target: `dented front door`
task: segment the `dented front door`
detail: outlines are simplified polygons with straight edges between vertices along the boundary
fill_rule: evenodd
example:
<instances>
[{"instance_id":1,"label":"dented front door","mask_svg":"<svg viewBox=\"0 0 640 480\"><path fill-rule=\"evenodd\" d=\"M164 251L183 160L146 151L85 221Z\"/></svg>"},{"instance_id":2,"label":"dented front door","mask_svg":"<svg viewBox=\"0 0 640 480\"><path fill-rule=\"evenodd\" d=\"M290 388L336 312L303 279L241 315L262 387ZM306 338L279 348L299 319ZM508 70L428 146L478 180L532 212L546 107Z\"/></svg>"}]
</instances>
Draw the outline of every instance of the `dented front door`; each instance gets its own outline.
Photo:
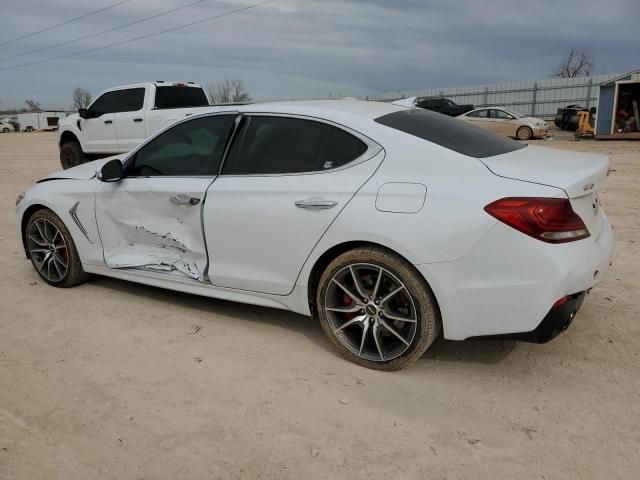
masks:
<instances>
[{"instance_id":1,"label":"dented front door","mask_svg":"<svg viewBox=\"0 0 640 480\"><path fill-rule=\"evenodd\" d=\"M105 262L109 268L132 268L163 273L174 276L181 276L203 281L207 263L207 257L201 222L201 209L204 193L215 177L132 177L113 183L102 183L96 193L96 217L103 246Z\"/></svg>"}]
</instances>

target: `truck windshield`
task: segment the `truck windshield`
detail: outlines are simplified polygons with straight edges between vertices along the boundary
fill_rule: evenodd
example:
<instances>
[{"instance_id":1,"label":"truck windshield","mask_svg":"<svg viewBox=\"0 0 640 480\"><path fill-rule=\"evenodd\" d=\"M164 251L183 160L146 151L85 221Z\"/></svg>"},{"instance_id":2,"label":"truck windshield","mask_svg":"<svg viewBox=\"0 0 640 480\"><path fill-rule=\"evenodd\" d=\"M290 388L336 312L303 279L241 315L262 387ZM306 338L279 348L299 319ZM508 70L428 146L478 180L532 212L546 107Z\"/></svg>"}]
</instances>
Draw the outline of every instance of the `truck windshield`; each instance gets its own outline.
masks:
<instances>
[{"instance_id":1,"label":"truck windshield","mask_svg":"<svg viewBox=\"0 0 640 480\"><path fill-rule=\"evenodd\" d=\"M209 102L202 88L197 87L172 85L170 86L156 86L155 109L162 109L185 108L208 106Z\"/></svg>"}]
</instances>

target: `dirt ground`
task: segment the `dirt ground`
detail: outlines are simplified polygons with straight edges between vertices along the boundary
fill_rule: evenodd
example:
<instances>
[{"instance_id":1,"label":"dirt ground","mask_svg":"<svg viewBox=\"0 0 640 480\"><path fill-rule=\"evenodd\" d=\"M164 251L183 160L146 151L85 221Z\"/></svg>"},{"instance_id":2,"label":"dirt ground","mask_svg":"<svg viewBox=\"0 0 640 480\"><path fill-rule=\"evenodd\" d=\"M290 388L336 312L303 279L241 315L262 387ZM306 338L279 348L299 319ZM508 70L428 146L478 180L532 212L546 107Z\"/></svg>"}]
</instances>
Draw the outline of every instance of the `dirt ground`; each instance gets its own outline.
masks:
<instances>
[{"instance_id":1,"label":"dirt ground","mask_svg":"<svg viewBox=\"0 0 640 480\"><path fill-rule=\"evenodd\" d=\"M0 317L0 479L337 479L342 478L439 479L632 479L640 476L640 143L553 140L535 142L548 147L609 153L613 170L601 199L617 234L614 265L606 278L589 296L570 330L547 345L484 341L456 342L439 341L415 366L397 373L372 372L347 362L334 353L319 326L307 318L287 312L186 295L100 277L73 289L56 289L43 284L21 251L14 227L14 199L35 180L59 168L55 133L10 134L0 135Z\"/></svg>"}]
</instances>

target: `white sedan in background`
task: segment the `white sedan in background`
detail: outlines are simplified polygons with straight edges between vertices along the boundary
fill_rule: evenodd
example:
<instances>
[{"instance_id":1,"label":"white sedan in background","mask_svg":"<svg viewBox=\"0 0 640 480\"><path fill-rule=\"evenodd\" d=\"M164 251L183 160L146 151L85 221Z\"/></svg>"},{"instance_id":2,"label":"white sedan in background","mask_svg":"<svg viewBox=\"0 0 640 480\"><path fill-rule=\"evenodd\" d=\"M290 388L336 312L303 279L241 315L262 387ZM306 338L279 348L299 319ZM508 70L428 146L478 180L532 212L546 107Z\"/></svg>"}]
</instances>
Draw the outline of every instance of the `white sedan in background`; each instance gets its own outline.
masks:
<instances>
[{"instance_id":1,"label":"white sedan in background","mask_svg":"<svg viewBox=\"0 0 640 480\"><path fill-rule=\"evenodd\" d=\"M381 370L396 370L421 357L442 330L445 338L458 340L481 336L496 336L541 342L550 340L569 325L588 290L601 279L608 267L613 245L612 230L597 198L610 166L606 157L528 146L429 111L373 102L322 101L292 102L212 108L169 127L129 153L89 163L46 176L17 199L17 225L24 251L43 280L56 287L69 287L85 281L90 273L211 297L287 309L317 318L338 352L360 365Z\"/></svg>"},{"instance_id":2,"label":"white sedan in background","mask_svg":"<svg viewBox=\"0 0 640 480\"><path fill-rule=\"evenodd\" d=\"M473 110L457 117L481 127L509 137L513 137L525 141L534 138L545 138L548 134L548 124L539 118L525 116L515 111L502 107L487 107Z\"/></svg>"}]
</instances>

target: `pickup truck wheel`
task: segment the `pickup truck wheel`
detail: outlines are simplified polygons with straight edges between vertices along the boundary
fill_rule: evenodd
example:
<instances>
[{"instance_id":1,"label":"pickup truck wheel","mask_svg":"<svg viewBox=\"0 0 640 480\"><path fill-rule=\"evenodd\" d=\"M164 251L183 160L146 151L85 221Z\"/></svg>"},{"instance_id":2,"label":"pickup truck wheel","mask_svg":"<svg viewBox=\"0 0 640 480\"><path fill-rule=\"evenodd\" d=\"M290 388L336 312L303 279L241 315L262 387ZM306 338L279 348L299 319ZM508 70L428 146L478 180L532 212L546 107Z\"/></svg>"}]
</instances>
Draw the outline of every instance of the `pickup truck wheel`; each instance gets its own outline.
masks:
<instances>
[{"instance_id":1,"label":"pickup truck wheel","mask_svg":"<svg viewBox=\"0 0 640 480\"><path fill-rule=\"evenodd\" d=\"M63 144L60 148L60 159L63 169L68 169L87 162L88 160L87 156L84 153L79 143L74 141Z\"/></svg>"}]
</instances>

